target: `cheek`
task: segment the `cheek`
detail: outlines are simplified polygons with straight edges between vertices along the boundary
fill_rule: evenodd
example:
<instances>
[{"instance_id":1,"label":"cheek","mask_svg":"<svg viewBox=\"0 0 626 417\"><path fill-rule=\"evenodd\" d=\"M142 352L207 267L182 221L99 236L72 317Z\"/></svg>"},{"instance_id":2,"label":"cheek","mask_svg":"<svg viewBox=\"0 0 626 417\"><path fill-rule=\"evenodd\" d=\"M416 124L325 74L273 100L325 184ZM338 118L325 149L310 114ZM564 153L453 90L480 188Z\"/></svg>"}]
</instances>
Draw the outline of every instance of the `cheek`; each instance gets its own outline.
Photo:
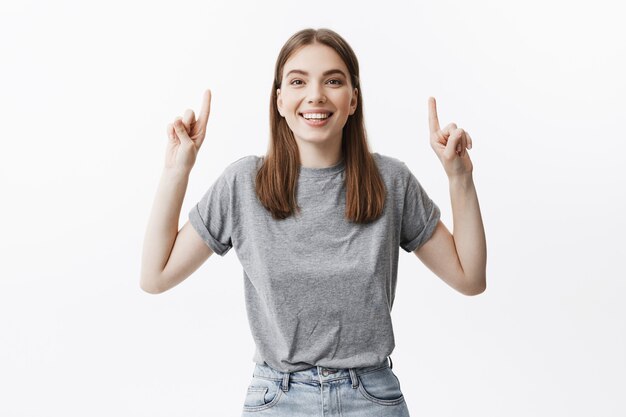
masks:
<instances>
[{"instance_id":1,"label":"cheek","mask_svg":"<svg viewBox=\"0 0 626 417\"><path fill-rule=\"evenodd\" d=\"M349 113L351 105L351 97L349 96L346 96L342 97L340 106L344 111Z\"/></svg>"},{"instance_id":2,"label":"cheek","mask_svg":"<svg viewBox=\"0 0 626 417\"><path fill-rule=\"evenodd\" d=\"M294 97L287 94L282 97L282 107L285 109L292 109L296 107L297 103L296 99Z\"/></svg>"}]
</instances>

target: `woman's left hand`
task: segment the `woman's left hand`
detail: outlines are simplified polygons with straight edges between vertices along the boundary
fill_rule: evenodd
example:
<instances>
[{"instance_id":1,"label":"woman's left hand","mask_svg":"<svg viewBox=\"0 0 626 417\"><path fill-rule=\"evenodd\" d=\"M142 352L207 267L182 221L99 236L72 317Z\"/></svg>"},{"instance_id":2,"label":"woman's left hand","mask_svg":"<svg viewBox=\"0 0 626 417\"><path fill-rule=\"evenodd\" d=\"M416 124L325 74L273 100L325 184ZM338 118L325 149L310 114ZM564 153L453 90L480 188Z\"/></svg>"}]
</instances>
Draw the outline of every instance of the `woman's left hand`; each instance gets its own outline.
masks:
<instances>
[{"instance_id":1,"label":"woman's left hand","mask_svg":"<svg viewBox=\"0 0 626 417\"><path fill-rule=\"evenodd\" d=\"M444 129L440 129L437 113L435 97L430 97L428 102L429 112L430 142L433 149L442 163L445 171L449 178L468 175L472 174L473 165L469 157L467 150L472 148L472 140L468 133L453 123L448 124Z\"/></svg>"}]
</instances>

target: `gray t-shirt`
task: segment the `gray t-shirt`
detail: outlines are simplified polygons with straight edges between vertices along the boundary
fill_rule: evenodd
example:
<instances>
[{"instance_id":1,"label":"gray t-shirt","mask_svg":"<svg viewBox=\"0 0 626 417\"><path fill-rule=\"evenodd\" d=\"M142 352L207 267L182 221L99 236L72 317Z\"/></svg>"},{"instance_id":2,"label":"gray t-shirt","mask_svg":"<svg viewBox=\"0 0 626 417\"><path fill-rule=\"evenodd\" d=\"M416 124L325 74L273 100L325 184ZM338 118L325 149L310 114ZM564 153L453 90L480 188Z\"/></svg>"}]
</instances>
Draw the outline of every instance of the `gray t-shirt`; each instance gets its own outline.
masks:
<instances>
[{"instance_id":1,"label":"gray t-shirt","mask_svg":"<svg viewBox=\"0 0 626 417\"><path fill-rule=\"evenodd\" d=\"M229 164L189 213L189 221L214 253L223 257L233 246L243 268L245 301L251 333L256 346L253 361L284 372L296 371L315 366L334 368L353 368L379 364L393 351L395 344L390 314L395 296L399 247L408 252L415 250L430 238L440 217L440 211L405 164L397 159L373 153L387 191L384 214L373 223L361 225L348 222L345 217L344 160L332 167L320 168L300 167L296 198L301 210L300 214L276 221L257 199L255 191L255 176L263 158L252 154Z\"/></svg>"}]
</instances>

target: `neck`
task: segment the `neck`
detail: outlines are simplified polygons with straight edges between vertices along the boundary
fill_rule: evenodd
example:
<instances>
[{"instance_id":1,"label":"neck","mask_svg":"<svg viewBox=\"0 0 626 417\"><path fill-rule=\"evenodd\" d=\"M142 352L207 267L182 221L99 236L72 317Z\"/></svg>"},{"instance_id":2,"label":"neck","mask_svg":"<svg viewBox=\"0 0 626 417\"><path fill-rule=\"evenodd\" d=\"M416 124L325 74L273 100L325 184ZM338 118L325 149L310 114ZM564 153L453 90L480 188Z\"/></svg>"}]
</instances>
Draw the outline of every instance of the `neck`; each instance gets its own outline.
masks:
<instances>
[{"instance_id":1,"label":"neck","mask_svg":"<svg viewBox=\"0 0 626 417\"><path fill-rule=\"evenodd\" d=\"M303 167L310 168L324 168L336 165L342 160L341 140L336 142L324 144L314 144L303 142L298 143L300 162Z\"/></svg>"}]
</instances>

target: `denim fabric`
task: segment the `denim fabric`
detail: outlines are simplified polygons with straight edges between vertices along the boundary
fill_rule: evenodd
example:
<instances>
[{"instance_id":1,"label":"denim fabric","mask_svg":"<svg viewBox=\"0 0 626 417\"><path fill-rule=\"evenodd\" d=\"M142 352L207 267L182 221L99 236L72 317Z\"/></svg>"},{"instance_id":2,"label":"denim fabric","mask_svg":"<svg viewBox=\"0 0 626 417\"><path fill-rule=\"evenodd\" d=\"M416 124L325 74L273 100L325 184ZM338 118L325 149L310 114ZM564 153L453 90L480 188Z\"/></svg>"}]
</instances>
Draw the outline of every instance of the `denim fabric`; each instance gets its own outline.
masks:
<instances>
[{"instance_id":1,"label":"denim fabric","mask_svg":"<svg viewBox=\"0 0 626 417\"><path fill-rule=\"evenodd\" d=\"M259 416L286 417L397 417L409 417L408 409L398 379L390 367L391 358L387 359L381 364L369 367L346 369L332 369L318 366L295 372L282 372L263 364L255 364L252 380L247 389L243 409L242 417Z\"/></svg>"}]
</instances>

